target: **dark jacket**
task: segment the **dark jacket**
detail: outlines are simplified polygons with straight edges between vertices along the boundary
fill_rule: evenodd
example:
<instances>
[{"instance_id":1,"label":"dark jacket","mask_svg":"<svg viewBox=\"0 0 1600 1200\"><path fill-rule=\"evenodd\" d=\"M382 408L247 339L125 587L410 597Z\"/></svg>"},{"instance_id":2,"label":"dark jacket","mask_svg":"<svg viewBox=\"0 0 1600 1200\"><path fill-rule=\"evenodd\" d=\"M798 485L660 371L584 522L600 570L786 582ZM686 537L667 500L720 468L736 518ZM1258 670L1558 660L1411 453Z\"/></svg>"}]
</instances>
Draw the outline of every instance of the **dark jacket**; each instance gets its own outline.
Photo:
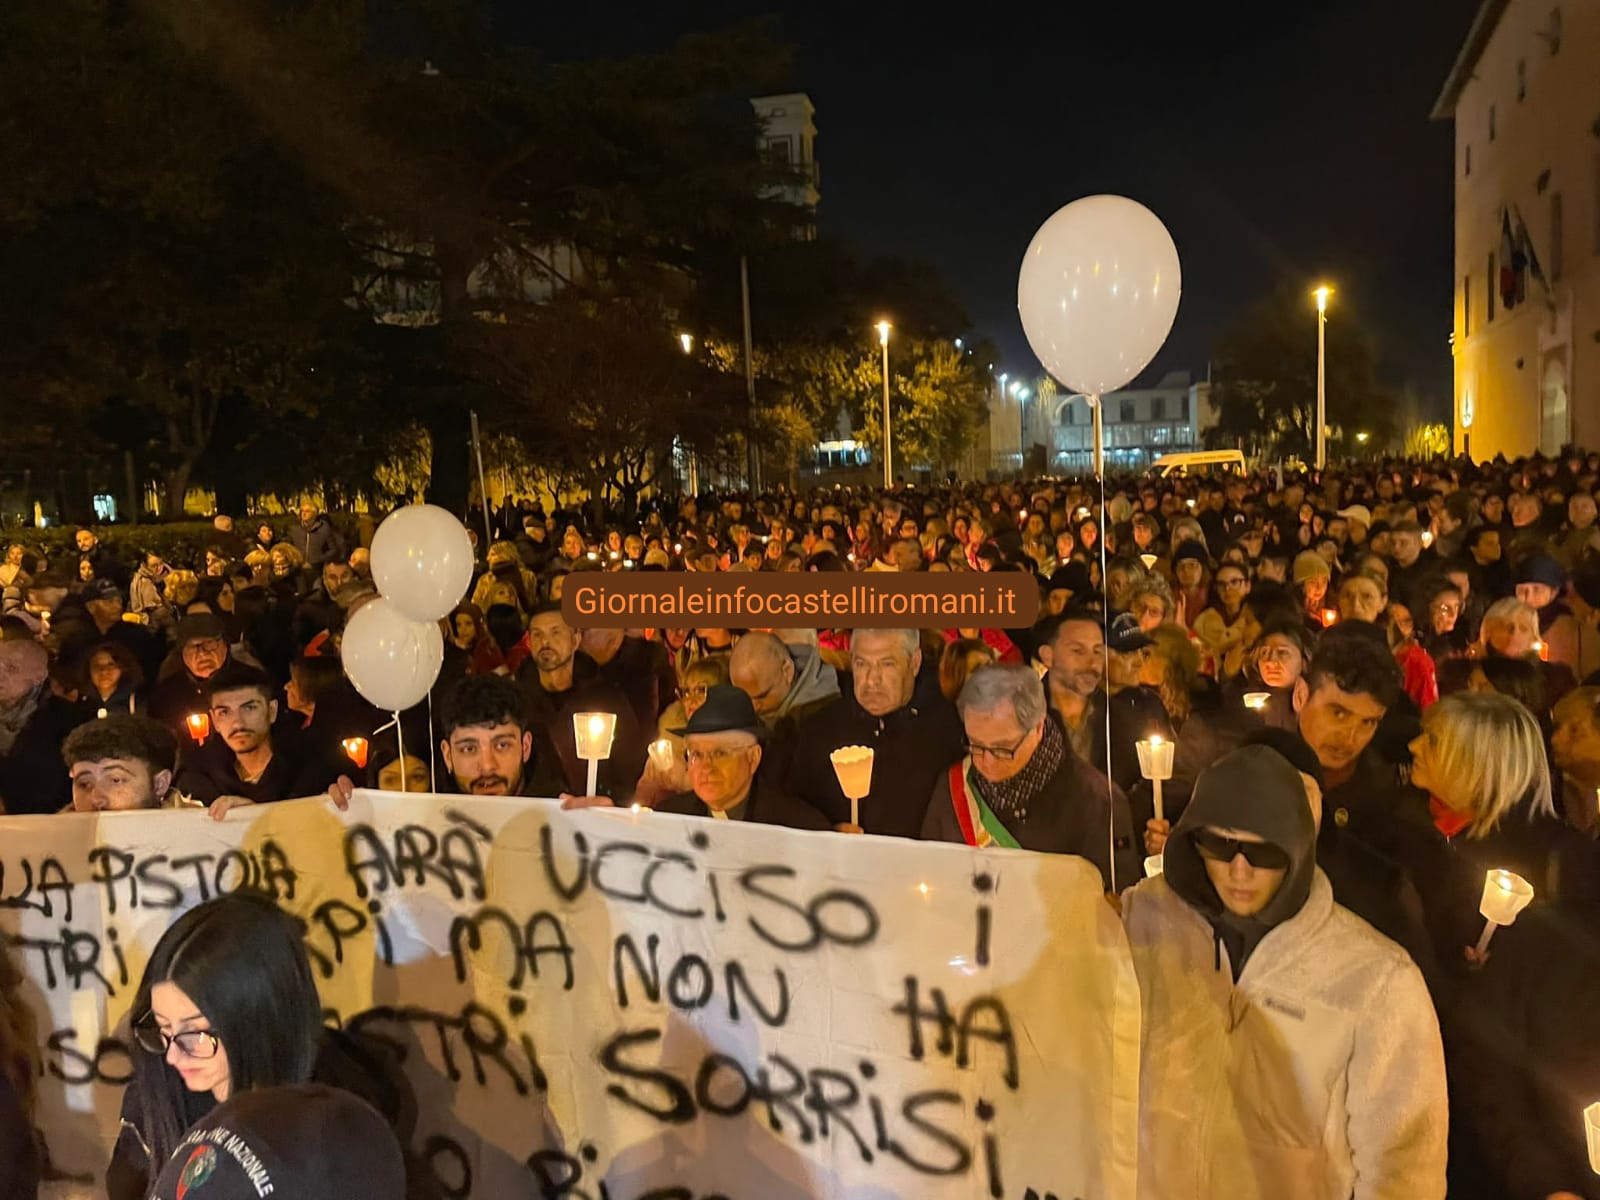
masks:
<instances>
[{"instance_id":1,"label":"dark jacket","mask_svg":"<svg viewBox=\"0 0 1600 1200\"><path fill-rule=\"evenodd\" d=\"M611 756L598 764L597 791L615 800L627 801L645 768L648 744L655 732L654 725L642 727L627 695L604 679L596 662L579 650L574 655L574 684L565 693L546 692L540 681L536 660L528 658L517 671L516 681L522 693L529 730L534 734L534 774L542 786L580 795L587 789L587 762L578 757L572 715L579 712L609 712L617 715Z\"/></svg>"},{"instance_id":2,"label":"dark jacket","mask_svg":"<svg viewBox=\"0 0 1600 1200\"><path fill-rule=\"evenodd\" d=\"M833 828L826 816L810 805L789 795L763 778L763 774L758 769L750 794L741 808L745 810L739 817L730 819L797 829L823 831ZM710 808L691 792L673 794L655 806L656 812L712 818Z\"/></svg>"},{"instance_id":3,"label":"dark jacket","mask_svg":"<svg viewBox=\"0 0 1600 1200\"><path fill-rule=\"evenodd\" d=\"M309 527L297 522L291 526L285 540L302 554L310 567L318 568L330 561L343 561L348 555L345 540L324 514L319 514Z\"/></svg>"},{"instance_id":4,"label":"dark jacket","mask_svg":"<svg viewBox=\"0 0 1600 1200\"><path fill-rule=\"evenodd\" d=\"M1561 1191L1600 1200L1600 1178L1588 1166L1582 1110L1600 1097L1600 1042L1579 1028L1600 1006L1600 937L1589 922L1549 909L1531 908L1495 936L1487 964L1467 981L1456 1013L1447 1030L1452 1050L1452 1123L1472 1144L1489 1177L1452 1185L1451 1196L1469 1200L1539 1200Z\"/></svg>"},{"instance_id":5,"label":"dark jacket","mask_svg":"<svg viewBox=\"0 0 1600 1200\"><path fill-rule=\"evenodd\" d=\"M407 1194L404 1200L430 1200L440 1194L427 1166L415 1160L411 1142L417 1116L413 1091L389 1046L374 1036L326 1028L310 1081L347 1091L369 1103L394 1129L406 1159ZM130 1083L125 1089L121 1112L121 1125L106 1176L107 1200L145 1200L151 1177L165 1164L151 1164L138 1083ZM211 1093L182 1092L185 1128L204 1118L216 1105Z\"/></svg>"},{"instance_id":6,"label":"dark jacket","mask_svg":"<svg viewBox=\"0 0 1600 1200\"><path fill-rule=\"evenodd\" d=\"M260 779L251 784L240 781L235 768L235 755L215 733L202 746L180 745L180 760L173 787L193 800L207 805L222 796L239 796L256 803L268 803L323 794L338 775L338 766L303 736L275 729L273 735L273 755Z\"/></svg>"},{"instance_id":7,"label":"dark jacket","mask_svg":"<svg viewBox=\"0 0 1600 1200\"><path fill-rule=\"evenodd\" d=\"M867 833L913 838L919 837L931 794L940 774L962 755L963 728L956 710L940 693L936 669L929 667L919 674L910 703L880 719L862 709L852 690L811 716L798 730L786 780L789 790L837 824L850 821L850 803L840 790L830 757L832 751L848 745L864 745L875 749L872 792L859 805L860 824Z\"/></svg>"},{"instance_id":8,"label":"dark jacket","mask_svg":"<svg viewBox=\"0 0 1600 1200\"><path fill-rule=\"evenodd\" d=\"M86 716L82 707L44 691L31 717L19 732L9 752L0 756L0 801L9 815L48 814L58 812L71 801L70 779L61 754L62 741Z\"/></svg>"},{"instance_id":9,"label":"dark jacket","mask_svg":"<svg viewBox=\"0 0 1600 1200\"><path fill-rule=\"evenodd\" d=\"M40 1166L38 1149L31 1122L24 1117L21 1098L4 1073L0 1071L0 1200L35 1200L40 1180Z\"/></svg>"},{"instance_id":10,"label":"dark jacket","mask_svg":"<svg viewBox=\"0 0 1600 1200\"><path fill-rule=\"evenodd\" d=\"M599 665L599 677L627 695L642 727L652 730L656 725L660 714L675 696L675 678L670 659L662 645L642 638L629 636L624 638L615 655L607 662Z\"/></svg>"},{"instance_id":11,"label":"dark jacket","mask_svg":"<svg viewBox=\"0 0 1600 1200\"><path fill-rule=\"evenodd\" d=\"M1069 745L1058 769L1046 785L1043 797L1031 805L1025 822L1004 814L999 818L1024 850L1082 856L1097 866L1108 890L1112 887L1110 849L1113 812L1116 862L1115 886L1122 890L1142 878L1143 849L1134 840L1128 798L1097 769L1074 755ZM964 841L950 791L950 770L959 769L960 763L939 774L923 824L921 839L960 843Z\"/></svg>"}]
</instances>

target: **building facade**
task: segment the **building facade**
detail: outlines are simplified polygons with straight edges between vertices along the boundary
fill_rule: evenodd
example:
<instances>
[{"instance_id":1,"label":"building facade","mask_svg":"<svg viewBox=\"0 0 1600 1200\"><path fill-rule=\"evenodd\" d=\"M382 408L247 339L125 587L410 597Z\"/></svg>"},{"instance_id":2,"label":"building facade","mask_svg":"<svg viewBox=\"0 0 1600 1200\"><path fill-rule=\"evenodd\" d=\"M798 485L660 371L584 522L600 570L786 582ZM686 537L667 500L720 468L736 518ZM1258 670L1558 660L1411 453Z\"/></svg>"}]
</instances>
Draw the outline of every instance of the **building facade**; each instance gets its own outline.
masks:
<instances>
[{"instance_id":1,"label":"building facade","mask_svg":"<svg viewBox=\"0 0 1600 1200\"><path fill-rule=\"evenodd\" d=\"M762 126L761 147L765 159L771 164L789 172L793 182L779 192L780 199L809 210L813 217L820 199L820 178L817 165L815 111L808 94L798 92L752 98L751 103ZM815 237L815 222L801 227L801 235L808 239Z\"/></svg>"},{"instance_id":2,"label":"building facade","mask_svg":"<svg viewBox=\"0 0 1600 1200\"><path fill-rule=\"evenodd\" d=\"M1202 431L1215 421L1208 381L1194 381L1188 372L1169 372L1153 387L1115 391L1102 397L1106 472L1142 471L1163 454L1202 449ZM1084 474L1093 470L1093 418L1087 398L1081 395L1060 396L1042 407L1037 419L1048 424L1046 428L1028 430L1050 448L1050 471L1059 474Z\"/></svg>"},{"instance_id":3,"label":"building facade","mask_svg":"<svg viewBox=\"0 0 1600 1200\"><path fill-rule=\"evenodd\" d=\"M1432 112L1434 119L1454 120L1455 271L1452 346L1454 359L1455 449L1477 459L1557 452L1565 444L1600 445L1600 65L1600 3L1592 0L1484 0Z\"/></svg>"}]
</instances>

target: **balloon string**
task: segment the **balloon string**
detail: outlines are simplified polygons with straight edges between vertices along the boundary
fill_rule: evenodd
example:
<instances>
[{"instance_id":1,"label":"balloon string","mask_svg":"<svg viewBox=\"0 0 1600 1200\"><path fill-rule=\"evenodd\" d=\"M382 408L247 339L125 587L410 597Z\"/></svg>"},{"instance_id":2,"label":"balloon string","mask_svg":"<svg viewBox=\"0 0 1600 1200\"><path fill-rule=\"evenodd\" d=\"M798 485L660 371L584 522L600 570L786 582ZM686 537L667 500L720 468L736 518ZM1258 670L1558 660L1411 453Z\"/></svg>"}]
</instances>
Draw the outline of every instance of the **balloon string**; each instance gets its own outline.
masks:
<instances>
[{"instance_id":1,"label":"balloon string","mask_svg":"<svg viewBox=\"0 0 1600 1200\"><path fill-rule=\"evenodd\" d=\"M435 746L437 732L434 723L433 696L434 687L430 686L427 696L428 712L428 734L430 753L428 758L430 781L430 793L438 794L436 774L436 762L439 753Z\"/></svg>"},{"instance_id":2,"label":"balloon string","mask_svg":"<svg viewBox=\"0 0 1600 1200\"><path fill-rule=\"evenodd\" d=\"M408 791L407 784L407 777L408 773L405 766L405 754L403 736L403 729L400 719L400 714L397 710L394 715L393 726L396 730L399 756L401 791L404 792Z\"/></svg>"},{"instance_id":3,"label":"balloon string","mask_svg":"<svg viewBox=\"0 0 1600 1200\"><path fill-rule=\"evenodd\" d=\"M1102 643L1103 686L1105 690L1105 767L1108 801L1108 870L1111 894L1116 895L1116 786L1113 779L1109 663L1110 608L1107 582L1108 558L1106 535L1108 511L1104 470L1103 421L1097 411L1095 423L1096 443L1095 472L1099 487L1100 517L1098 542L1101 571L1101 588L1105 597L1106 635ZM1091 406L1098 409L1102 399L1097 395L1089 397Z\"/></svg>"}]
</instances>

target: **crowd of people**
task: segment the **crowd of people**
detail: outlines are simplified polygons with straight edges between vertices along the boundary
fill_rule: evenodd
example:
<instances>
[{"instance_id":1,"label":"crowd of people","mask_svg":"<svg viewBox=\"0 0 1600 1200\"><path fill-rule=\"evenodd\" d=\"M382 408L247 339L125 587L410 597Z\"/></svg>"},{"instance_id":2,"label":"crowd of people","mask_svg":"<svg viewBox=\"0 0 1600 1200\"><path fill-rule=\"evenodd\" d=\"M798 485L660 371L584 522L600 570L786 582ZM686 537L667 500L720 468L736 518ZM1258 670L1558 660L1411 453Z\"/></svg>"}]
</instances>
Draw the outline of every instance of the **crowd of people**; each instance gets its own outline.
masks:
<instances>
[{"instance_id":1,"label":"crowd of people","mask_svg":"<svg viewBox=\"0 0 1600 1200\"><path fill-rule=\"evenodd\" d=\"M445 623L446 660L430 700L391 723L358 696L339 667L339 636L351 613L375 596L367 557L309 505L288 537L240 538L221 516L203 563L117 562L89 528L77 533L77 565L50 563L20 540L0 568L0 802L8 814L259 804L327 792L342 805L353 788L561 798L567 806L625 803L691 816L1076 855L1095 865L1128 930L1145 1006L1140 1196L1445 1196L1518 1200L1600 1196L1585 1150L1583 1107L1600 1099L1600 1047L1582 1023L1600 992L1600 454L1517 461L1355 464L1316 476L1071 480L662 499L606 526L523 499L500 508L474 585ZM135 1014L138 1063L111 1178L113 1197L143 1198L195 1120L242 1091L321 1084L356 1092L380 1115L398 1111L382 1058L319 1029L303 961L266 912L242 900L203 906L176 922L149 965ZM579 572L1010 572L1038 587L1041 619L1027 629L575 629L559 607L569 576ZM22 1023L0 1023L0 1154L29 1110L36 1069ZM1481 950L1479 902L1487 871L1504 869L1533 885L1533 905ZM571 718L595 710L617 715L613 750L590 793ZM871 793L852 811L829 756L846 744L875 748ZM309 1003L288 1040L262 1038L246 993L275 993L278 1014ZM1156 792L1140 759L1153 735L1173 744L1171 775Z\"/></svg>"}]
</instances>

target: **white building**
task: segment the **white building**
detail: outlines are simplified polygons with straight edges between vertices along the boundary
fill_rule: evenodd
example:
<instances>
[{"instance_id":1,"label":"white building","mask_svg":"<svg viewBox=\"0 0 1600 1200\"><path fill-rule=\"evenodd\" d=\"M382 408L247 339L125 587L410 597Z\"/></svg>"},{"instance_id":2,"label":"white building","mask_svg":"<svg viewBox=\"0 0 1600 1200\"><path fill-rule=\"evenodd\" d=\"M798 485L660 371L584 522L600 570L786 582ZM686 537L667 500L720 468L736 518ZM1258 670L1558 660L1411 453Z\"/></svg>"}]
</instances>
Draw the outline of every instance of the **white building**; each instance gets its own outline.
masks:
<instances>
[{"instance_id":1,"label":"white building","mask_svg":"<svg viewBox=\"0 0 1600 1200\"><path fill-rule=\"evenodd\" d=\"M1164 375L1154 387L1113 392L1103 396L1104 413L1105 465L1107 472L1139 470L1151 464L1160 454L1201 449L1201 431L1217 419L1210 400L1210 382L1194 382L1189 372L1177 371ZM1044 443L1049 451L1049 472L1060 474L1090 473L1093 467L1093 417L1085 395L1067 395L1030 408L1045 410L1030 416L1027 431L1030 444Z\"/></svg>"},{"instance_id":2,"label":"white building","mask_svg":"<svg viewBox=\"0 0 1600 1200\"><path fill-rule=\"evenodd\" d=\"M1600 0L1483 0L1434 108L1433 118L1455 122L1455 252L1453 334L1456 450L1481 460L1497 454L1557 453L1565 443L1600 446ZM1524 269L1505 278L1507 251Z\"/></svg>"},{"instance_id":3,"label":"white building","mask_svg":"<svg viewBox=\"0 0 1600 1200\"><path fill-rule=\"evenodd\" d=\"M779 196L790 203L807 208L813 215L820 200L820 182L815 149L816 133L815 110L808 94L798 92L752 98L751 103L762 125L762 152L767 161L792 172L795 182L779 191ZM815 237L814 225L805 228L805 237Z\"/></svg>"}]
</instances>

